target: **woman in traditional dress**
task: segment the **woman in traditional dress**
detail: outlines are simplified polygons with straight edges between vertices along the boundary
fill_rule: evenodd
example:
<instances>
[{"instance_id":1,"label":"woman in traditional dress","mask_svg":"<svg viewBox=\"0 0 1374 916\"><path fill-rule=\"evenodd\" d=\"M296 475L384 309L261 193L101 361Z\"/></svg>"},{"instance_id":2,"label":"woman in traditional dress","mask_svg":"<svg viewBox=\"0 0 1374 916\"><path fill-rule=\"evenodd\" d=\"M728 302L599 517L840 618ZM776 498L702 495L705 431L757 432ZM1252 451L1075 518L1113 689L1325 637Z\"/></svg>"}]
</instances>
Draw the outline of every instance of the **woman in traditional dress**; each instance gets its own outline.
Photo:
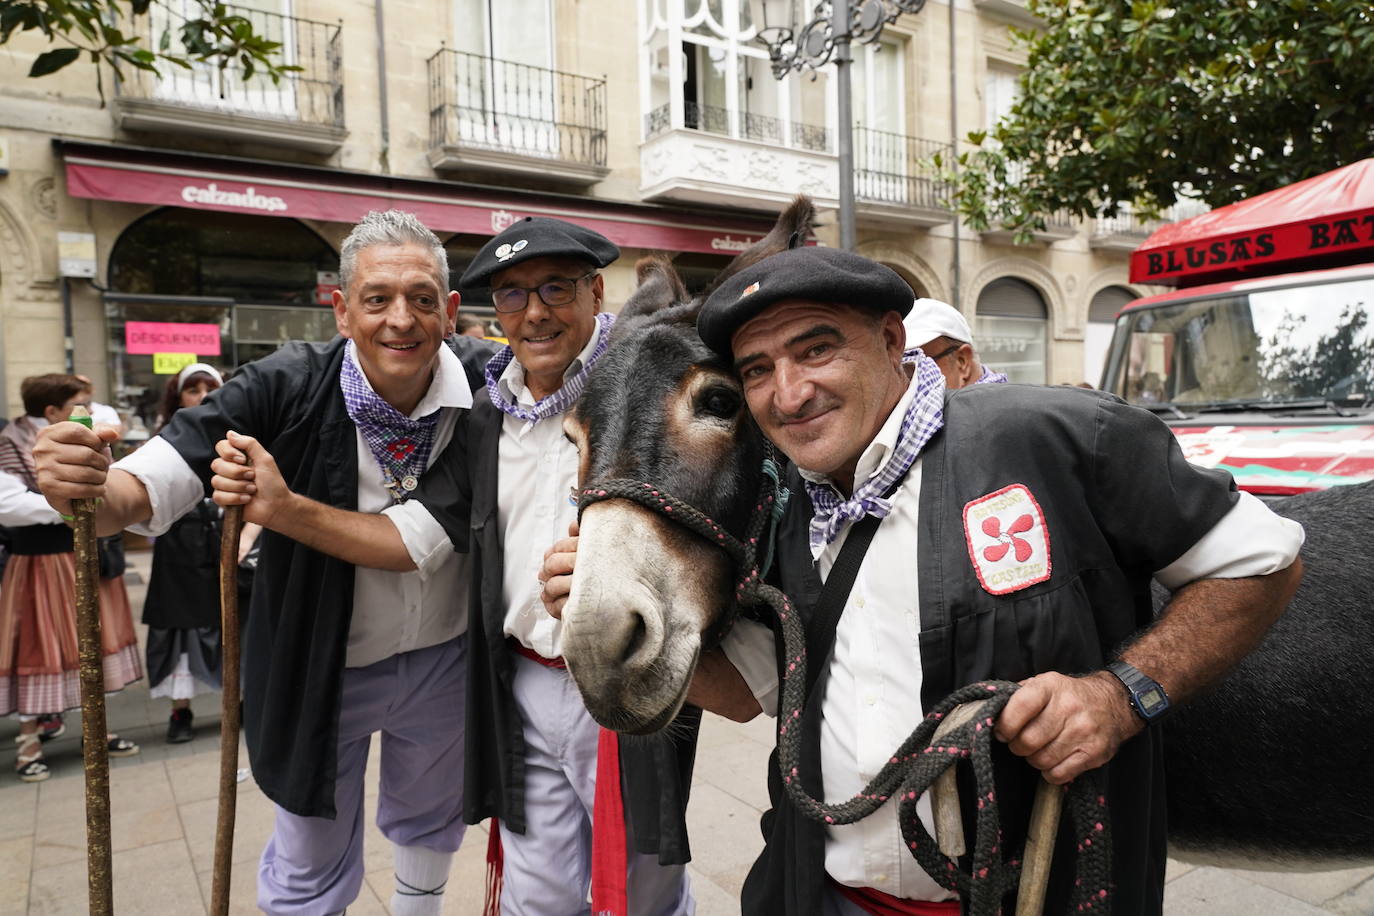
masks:
<instances>
[{"instance_id":1,"label":"woman in traditional dress","mask_svg":"<svg viewBox=\"0 0 1374 916\"><path fill-rule=\"evenodd\" d=\"M171 744L193 739L193 715L190 705L194 695L221 689L221 645L218 574L222 511L211 499L206 498L155 540L151 576L143 611L143 622L148 625L146 658L152 697L167 697L173 702L166 739ZM208 364L194 363L168 381L161 406L159 432L179 409L197 406L210 393L223 385L220 372ZM240 540L245 554L261 527L247 524Z\"/></svg>"},{"instance_id":2,"label":"woman in traditional dress","mask_svg":"<svg viewBox=\"0 0 1374 916\"><path fill-rule=\"evenodd\" d=\"M72 530L59 520L9 529L11 555L0 588L0 715L20 714L16 770L22 782L45 780L51 773L43 759L37 718L80 706L79 659L76 627ZM82 381L71 375L49 374L25 378L20 389L25 413L0 430L0 471L17 477L29 491L38 493L32 451L39 428L68 418L76 405L89 403ZM114 692L143 676L126 590L121 577L99 579L102 649L105 690ZM138 745L112 734L107 736L111 756L138 754Z\"/></svg>"}]
</instances>

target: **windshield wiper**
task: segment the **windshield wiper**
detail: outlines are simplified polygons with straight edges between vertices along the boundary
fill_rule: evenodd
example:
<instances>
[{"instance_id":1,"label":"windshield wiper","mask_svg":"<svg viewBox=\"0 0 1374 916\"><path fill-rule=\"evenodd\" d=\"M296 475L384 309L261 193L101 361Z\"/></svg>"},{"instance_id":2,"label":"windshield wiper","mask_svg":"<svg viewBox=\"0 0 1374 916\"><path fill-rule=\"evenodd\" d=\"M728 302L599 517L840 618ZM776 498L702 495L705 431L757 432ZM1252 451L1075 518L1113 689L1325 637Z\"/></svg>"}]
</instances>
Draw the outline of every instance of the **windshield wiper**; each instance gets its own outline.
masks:
<instances>
[{"instance_id":1,"label":"windshield wiper","mask_svg":"<svg viewBox=\"0 0 1374 916\"><path fill-rule=\"evenodd\" d=\"M1198 407L1199 413L1212 412L1251 411L1274 412L1327 410L1341 417L1350 417L1359 415L1348 411L1330 399L1314 397L1279 401L1261 400L1217 402Z\"/></svg>"},{"instance_id":2,"label":"windshield wiper","mask_svg":"<svg viewBox=\"0 0 1374 916\"><path fill-rule=\"evenodd\" d=\"M1189 419L1189 415L1180 410L1175 404L1168 402L1135 402L1131 405L1139 407L1152 411L1157 414L1167 414L1176 419Z\"/></svg>"}]
</instances>

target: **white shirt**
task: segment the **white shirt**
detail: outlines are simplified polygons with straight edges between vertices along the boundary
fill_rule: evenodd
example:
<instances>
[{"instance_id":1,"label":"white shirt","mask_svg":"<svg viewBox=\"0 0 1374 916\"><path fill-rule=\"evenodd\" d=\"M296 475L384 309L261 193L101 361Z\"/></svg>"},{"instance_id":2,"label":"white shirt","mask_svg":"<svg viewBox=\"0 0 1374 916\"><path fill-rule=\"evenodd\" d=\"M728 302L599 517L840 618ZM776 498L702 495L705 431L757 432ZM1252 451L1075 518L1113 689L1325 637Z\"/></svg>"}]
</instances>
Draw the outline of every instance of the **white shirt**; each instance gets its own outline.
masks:
<instances>
[{"instance_id":1,"label":"white shirt","mask_svg":"<svg viewBox=\"0 0 1374 916\"><path fill-rule=\"evenodd\" d=\"M561 414L532 422L505 414L499 441L497 508L504 555L503 598L505 605L504 632L545 658L560 657L562 621L551 616L541 602L538 574L546 548L568 535L569 525L577 519L577 509L571 493L578 483L578 451L563 435ZM526 385L523 366L514 358L496 382L507 398L532 410L536 400ZM564 382L582 369L605 330L597 323L597 330L563 373Z\"/></svg>"},{"instance_id":2,"label":"white shirt","mask_svg":"<svg viewBox=\"0 0 1374 916\"><path fill-rule=\"evenodd\" d=\"M468 585L471 567L469 555L454 553L445 532L417 502L395 505L382 483L382 471L361 433L355 432L358 464L357 503L360 512L386 514L397 527L418 570L400 572L354 567L354 597L346 660L347 667L364 667L397 654L437 645L466 632L468 620ZM153 511L150 520L129 529L153 536L163 533L204 496L201 481L179 453L161 437L154 437L137 451L113 465L137 477L147 490ZM438 361L430 387L409 417L416 418L441 410L429 464L434 462L451 438L459 410L471 407L472 395L461 363L447 346L440 346Z\"/></svg>"},{"instance_id":3,"label":"white shirt","mask_svg":"<svg viewBox=\"0 0 1374 916\"><path fill-rule=\"evenodd\" d=\"M0 525L15 527L39 524L57 524L63 521L60 515L49 505L41 494L29 491L21 479L10 473L0 472Z\"/></svg>"},{"instance_id":4,"label":"white shirt","mask_svg":"<svg viewBox=\"0 0 1374 916\"><path fill-rule=\"evenodd\" d=\"M838 626L828 683L823 697L820 744L825 801L833 803L851 799L888 761L893 750L912 733L923 718L917 564L911 561L917 550L921 462L919 457L891 499L893 508L871 541ZM1169 588L1195 579L1263 575L1288 567L1304 540L1301 525L1273 514L1254 497L1244 493L1229 514L1181 558L1155 576ZM891 801L857 824L827 827L825 871L840 884L873 888L901 898L937 901L955 896L932 881L902 843L896 804ZM915 392L915 379L857 463L855 484L876 474L897 442L901 419ZM833 542L814 552L822 582L827 577L850 529L847 524ZM917 809L927 831L935 832L928 797L921 798ZM825 477L802 472L814 482L828 482Z\"/></svg>"}]
</instances>

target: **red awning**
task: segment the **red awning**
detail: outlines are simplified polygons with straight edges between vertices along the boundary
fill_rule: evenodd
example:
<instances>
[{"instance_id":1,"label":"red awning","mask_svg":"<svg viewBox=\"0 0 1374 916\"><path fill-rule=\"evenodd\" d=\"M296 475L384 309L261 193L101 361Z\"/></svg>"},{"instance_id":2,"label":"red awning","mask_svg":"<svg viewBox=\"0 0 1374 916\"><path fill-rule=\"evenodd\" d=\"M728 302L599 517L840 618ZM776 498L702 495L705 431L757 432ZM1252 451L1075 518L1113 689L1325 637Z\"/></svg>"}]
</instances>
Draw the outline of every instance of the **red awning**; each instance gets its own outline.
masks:
<instances>
[{"instance_id":1,"label":"red awning","mask_svg":"<svg viewBox=\"0 0 1374 916\"><path fill-rule=\"evenodd\" d=\"M397 208L415 213L430 229L491 236L523 216L551 216L570 220L598 231L621 247L733 255L759 239L771 227L771 220L557 195L542 195L324 169L62 141L59 146L65 162L68 195L85 198L352 223L369 210Z\"/></svg>"},{"instance_id":2,"label":"red awning","mask_svg":"<svg viewBox=\"0 0 1374 916\"><path fill-rule=\"evenodd\" d=\"M1374 157L1163 227L1152 234L1131 256L1130 282L1187 286L1246 276L1260 276L1288 270L1325 266L1334 258L1345 260L1364 249L1374 258Z\"/></svg>"}]
</instances>

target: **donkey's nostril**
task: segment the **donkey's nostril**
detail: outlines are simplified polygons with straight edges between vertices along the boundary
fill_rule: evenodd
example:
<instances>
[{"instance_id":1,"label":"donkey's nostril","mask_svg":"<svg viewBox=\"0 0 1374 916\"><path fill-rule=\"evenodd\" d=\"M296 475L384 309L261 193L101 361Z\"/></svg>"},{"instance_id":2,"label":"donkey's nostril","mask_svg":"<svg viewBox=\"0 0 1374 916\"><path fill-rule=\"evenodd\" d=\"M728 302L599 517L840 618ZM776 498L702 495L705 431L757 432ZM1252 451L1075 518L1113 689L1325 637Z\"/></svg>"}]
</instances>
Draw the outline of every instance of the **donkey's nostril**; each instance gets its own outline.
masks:
<instances>
[{"instance_id":1,"label":"donkey's nostril","mask_svg":"<svg viewBox=\"0 0 1374 916\"><path fill-rule=\"evenodd\" d=\"M633 622L624 644L621 660L623 664L631 663L645 643L647 636L647 628L643 615L636 613L632 613Z\"/></svg>"}]
</instances>

